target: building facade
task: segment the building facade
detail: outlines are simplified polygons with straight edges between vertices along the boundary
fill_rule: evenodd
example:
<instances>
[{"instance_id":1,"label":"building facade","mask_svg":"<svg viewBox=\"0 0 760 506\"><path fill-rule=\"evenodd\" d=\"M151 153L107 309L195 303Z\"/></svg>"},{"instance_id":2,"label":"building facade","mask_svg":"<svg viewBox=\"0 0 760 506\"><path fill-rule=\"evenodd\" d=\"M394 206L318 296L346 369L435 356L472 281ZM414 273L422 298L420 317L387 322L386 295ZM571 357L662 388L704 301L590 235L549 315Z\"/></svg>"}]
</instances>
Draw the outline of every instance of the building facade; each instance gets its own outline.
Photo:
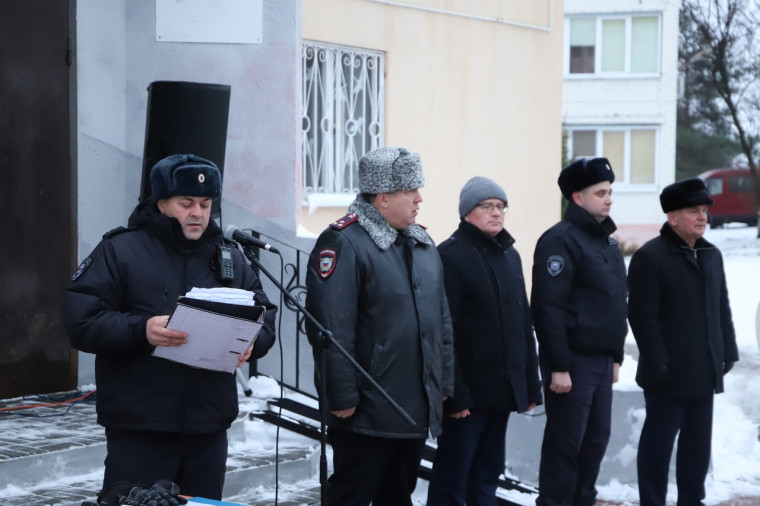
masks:
<instances>
[{"instance_id":1,"label":"building facade","mask_svg":"<svg viewBox=\"0 0 760 506\"><path fill-rule=\"evenodd\" d=\"M560 218L560 195L555 180L561 167L562 3L552 0L525 2L491 0L484 2L454 2L442 0L303 0L304 85L303 115L304 139L301 217L304 230L317 235L332 221L343 215L354 196L356 163L363 153L378 145L402 145L421 154L426 178L419 219L438 243L448 237L458 224L458 197L464 182L476 174L493 178L507 190L510 208L506 223L523 255L530 255L540 233ZM344 62L317 86L314 65L307 61L322 51L326 60ZM321 152L312 145L315 127L334 135L330 148ZM315 107L314 97L319 89L328 105ZM334 173L319 187L313 174ZM345 64L353 66L350 80ZM337 109L351 111L343 118ZM325 109L330 117L318 113Z\"/></svg>"},{"instance_id":2,"label":"building facade","mask_svg":"<svg viewBox=\"0 0 760 506\"><path fill-rule=\"evenodd\" d=\"M661 189L674 181L675 166L677 82L678 18L680 3L674 0L626 0L611 3L600 0L567 0L565 4L563 74L564 81L562 102L563 128L567 135L569 157L604 156L611 160L615 173L613 217L624 235L637 227L659 225L663 220L658 198Z\"/></svg>"}]
</instances>

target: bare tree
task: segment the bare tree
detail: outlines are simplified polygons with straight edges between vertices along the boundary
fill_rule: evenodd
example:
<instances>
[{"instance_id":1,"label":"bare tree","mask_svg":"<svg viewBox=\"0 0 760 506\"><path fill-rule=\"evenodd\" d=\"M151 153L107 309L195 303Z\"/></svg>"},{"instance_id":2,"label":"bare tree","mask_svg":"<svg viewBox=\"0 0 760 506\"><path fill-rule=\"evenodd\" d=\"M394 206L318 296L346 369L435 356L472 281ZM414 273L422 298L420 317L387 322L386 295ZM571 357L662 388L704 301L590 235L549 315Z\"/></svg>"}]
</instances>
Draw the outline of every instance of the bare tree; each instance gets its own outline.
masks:
<instances>
[{"instance_id":1,"label":"bare tree","mask_svg":"<svg viewBox=\"0 0 760 506\"><path fill-rule=\"evenodd\" d=\"M700 55L700 64L691 71L700 73L695 78L701 79L702 85L710 87L722 104L725 115L729 118L755 183L755 195L760 204L760 186L758 176L758 140L760 136L760 43L758 31L760 31L760 6L757 0L682 0L682 21L688 23L693 31L690 44L681 44L680 63L682 67L688 66L694 55Z\"/></svg>"}]
</instances>

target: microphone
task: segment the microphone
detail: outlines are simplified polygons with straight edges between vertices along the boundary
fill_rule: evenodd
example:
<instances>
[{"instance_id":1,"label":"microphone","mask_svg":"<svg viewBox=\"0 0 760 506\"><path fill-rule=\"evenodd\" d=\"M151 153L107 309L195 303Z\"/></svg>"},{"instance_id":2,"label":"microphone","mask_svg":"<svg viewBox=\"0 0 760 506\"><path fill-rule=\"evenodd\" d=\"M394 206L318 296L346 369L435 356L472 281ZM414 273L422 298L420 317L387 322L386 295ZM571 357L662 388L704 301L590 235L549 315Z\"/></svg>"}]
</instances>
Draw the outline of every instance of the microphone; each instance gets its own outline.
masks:
<instances>
[{"instance_id":1,"label":"microphone","mask_svg":"<svg viewBox=\"0 0 760 506\"><path fill-rule=\"evenodd\" d=\"M243 245L251 246L271 251L272 253L279 254L279 250L274 247L270 244L263 241L251 235L240 230L234 225L228 225L224 233L224 237L229 240L234 241Z\"/></svg>"}]
</instances>

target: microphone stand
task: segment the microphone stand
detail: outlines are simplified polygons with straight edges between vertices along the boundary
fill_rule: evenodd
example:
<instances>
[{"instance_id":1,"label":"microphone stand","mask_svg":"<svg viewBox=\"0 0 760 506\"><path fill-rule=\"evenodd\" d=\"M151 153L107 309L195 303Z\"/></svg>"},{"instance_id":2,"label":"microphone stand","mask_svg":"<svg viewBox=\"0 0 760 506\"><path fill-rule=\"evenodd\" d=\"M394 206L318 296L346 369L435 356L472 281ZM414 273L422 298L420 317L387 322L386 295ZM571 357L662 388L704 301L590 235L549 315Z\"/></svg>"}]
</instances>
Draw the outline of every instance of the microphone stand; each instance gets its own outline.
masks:
<instances>
[{"instance_id":1,"label":"microphone stand","mask_svg":"<svg viewBox=\"0 0 760 506\"><path fill-rule=\"evenodd\" d=\"M345 349L342 345L335 340L331 332L322 326L306 309L261 263L250 247L240 244L247 259L259 269L318 330L318 334L321 338L320 362L321 368L319 391L320 435L320 484L321 504L326 505L325 487L327 483L326 430L328 410L326 399L326 365L325 350L331 345L344 356L349 363L376 389L395 410L411 427L415 427L416 423L401 406L396 403L390 396Z\"/></svg>"}]
</instances>

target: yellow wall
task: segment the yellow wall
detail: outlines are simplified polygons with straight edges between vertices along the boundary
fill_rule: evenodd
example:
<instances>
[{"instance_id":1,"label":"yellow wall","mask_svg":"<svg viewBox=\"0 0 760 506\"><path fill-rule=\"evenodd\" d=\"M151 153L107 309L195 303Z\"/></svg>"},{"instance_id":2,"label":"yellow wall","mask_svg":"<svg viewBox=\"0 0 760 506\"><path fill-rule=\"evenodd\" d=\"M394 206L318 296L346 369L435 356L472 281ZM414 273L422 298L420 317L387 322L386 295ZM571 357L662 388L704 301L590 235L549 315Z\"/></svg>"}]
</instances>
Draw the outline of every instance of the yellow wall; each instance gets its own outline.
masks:
<instances>
[{"instance_id":1,"label":"yellow wall","mask_svg":"<svg viewBox=\"0 0 760 506\"><path fill-rule=\"evenodd\" d=\"M407 3L441 9L461 9L480 16L498 16L507 21L551 28L544 30L395 6L372 0L303 0L303 39L383 51L386 55L385 104L385 146L404 146L421 154L426 180L418 222L427 227L436 242L444 241L458 225L458 194L465 181L475 175L491 177L505 188L511 205L504 224L516 240L528 274L535 242L540 234L560 218L560 193L555 181L561 166L562 10L561 1L512 2L505 0L474 2L446 0L407 0ZM318 234L330 222L345 213L345 208L322 208L312 214L302 208L302 226Z\"/></svg>"}]
</instances>

